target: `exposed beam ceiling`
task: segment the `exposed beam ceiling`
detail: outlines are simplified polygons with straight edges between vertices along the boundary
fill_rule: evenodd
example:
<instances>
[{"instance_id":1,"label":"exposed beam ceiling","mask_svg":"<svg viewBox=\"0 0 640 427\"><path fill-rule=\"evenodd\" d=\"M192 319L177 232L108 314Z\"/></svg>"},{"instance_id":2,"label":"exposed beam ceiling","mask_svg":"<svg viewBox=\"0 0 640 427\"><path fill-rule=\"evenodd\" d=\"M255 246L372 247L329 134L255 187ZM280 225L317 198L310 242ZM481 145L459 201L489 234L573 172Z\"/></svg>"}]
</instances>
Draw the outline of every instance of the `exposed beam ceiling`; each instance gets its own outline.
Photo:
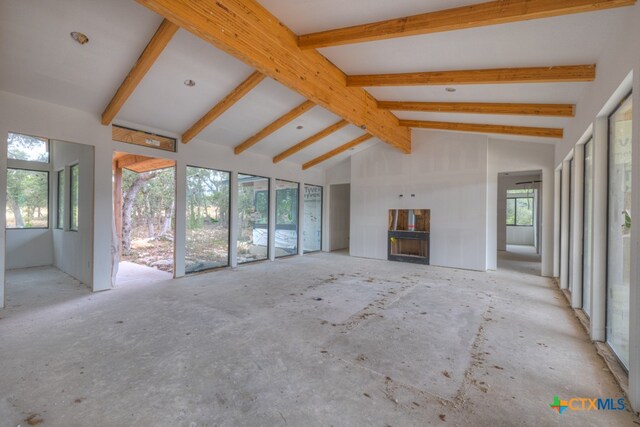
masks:
<instances>
[{"instance_id":1,"label":"exposed beam ceiling","mask_svg":"<svg viewBox=\"0 0 640 427\"><path fill-rule=\"evenodd\" d=\"M261 73L256 71L249 76L248 78L235 88L200 119L187 130L182 136L182 143L187 143L213 122L217 118L232 106L261 82L266 77Z\"/></svg>"},{"instance_id":2,"label":"exposed beam ceiling","mask_svg":"<svg viewBox=\"0 0 640 427\"><path fill-rule=\"evenodd\" d=\"M540 116L571 117L575 116L575 105L571 104L541 104L519 103L498 103L460 102L416 102L394 101L378 101L379 108L390 110L401 111L452 113L488 114L507 115L521 115Z\"/></svg>"},{"instance_id":3,"label":"exposed beam ceiling","mask_svg":"<svg viewBox=\"0 0 640 427\"><path fill-rule=\"evenodd\" d=\"M443 130L465 132L496 134L503 134L529 136L547 138L563 138L563 129L555 128L528 127L524 126L511 126L488 124L478 124L431 121L407 120L400 120L401 124L408 127L415 128Z\"/></svg>"},{"instance_id":4,"label":"exposed beam ceiling","mask_svg":"<svg viewBox=\"0 0 640 427\"><path fill-rule=\"evenodd\" d=\"M445 71L366 75L347 76L347 85L354 87L395 86L442 85L493 84L522 83L584 82L594 81L596 74L596 65L588 65L558 66L541 67L511 68Z\"/></svg>"},{"instance_id":5,"label":"exposed beam ceiling","mask_svg":"<svg viewBox=\"0 0 640 427\"><path fill-rule=\"evenodd\" d=\"M377 22L303 35L298 37L298 43L301 48L308 49L377 40L448 31L543 18L628 6L635 4L636 0L499 0L494 1Z\"/></svg>"},{"instance_id":6,"label":"exposed beam ceiling","mask_svg":"<svg viewBox=\"0 0 640 427\"><path fill-rule=\"evenodd\" d=\"M341 146L322 155L317 157L310 161L303 164L302 169L305 170L312 167L356 146L372 138L373 136L369 134L365 134Z\"/></svg>"},{"instance_id":7,"label":"exposed beam ceiling","mask_svg":"<svg viewBox=\"0 0 640 427\"><path fill-rule=\"evenodd\" d=\"M311 101L305 101L276 120L268 125L257 133L238 145L234 149L234 153L239 154L251 147L261 140L265 138L315 106L315 104Z\"/></svg>"},{"instance_id":8,"label":"exposed beam ceiling","mask_svg":"<svg viewBox=\"0 0 640 427\"><path fill-rule=\"evenodd\" d=\"M115 169L127 169L139 173L162 169L174 166L175 162L171 160L131 154L122 153L119 153L114 157Z\"/></svg>"},{"instance_id":9,"label":"exposed beam ceiling","mask_svg":"<svg viewBox=\"0 0 640 427\"><path fill-rule=\"evenodd\" d=\"M156 32L120 86L103 113L101 119L102 125L109 125L113 120L126 101L133 92L167 45L179 28L178 26L166 19L164 19Z\"/></svg>"},{"instance_id":10,"label":"exposed beam ceiling","mask_svg":"<svg viewBox=\"0 0 640 427\"><path fill-rule=\"evenodd\" d=\"M406 153L411 152L411 138L409 130L399 125L398 119L388 111L379 109L375 99L362 89L347 87L344 73L315 50L301 50L297 44L297 37L294 33L254 0L183 0L179 2L172 0L136 0L140 3L233 56L243 61L257 70L299 93L308 99L347 120L358 127L365 127L368 132Z\"/></svg>"},{"instance_id":11,"label":"exposed beam ceiling","mask_svg":"<svg viewBox=\"0 0 640 427\"><path fill-rule=\"evenodd\" d=\"M273 163L277 163L300 151L309 146L344 127L348 125L348 123L346 120L342 120L326 128L312 136L306 139L273 157Z\"/></svg>"}]
</instances>

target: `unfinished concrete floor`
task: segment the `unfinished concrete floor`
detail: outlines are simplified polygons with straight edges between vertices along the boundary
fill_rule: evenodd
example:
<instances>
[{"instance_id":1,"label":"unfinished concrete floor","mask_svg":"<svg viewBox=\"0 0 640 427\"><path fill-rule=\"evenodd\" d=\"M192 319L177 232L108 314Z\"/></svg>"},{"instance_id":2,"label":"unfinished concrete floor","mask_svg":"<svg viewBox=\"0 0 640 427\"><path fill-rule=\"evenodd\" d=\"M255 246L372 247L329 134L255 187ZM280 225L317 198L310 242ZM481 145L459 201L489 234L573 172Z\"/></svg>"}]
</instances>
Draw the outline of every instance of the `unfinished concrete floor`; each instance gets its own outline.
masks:
<instances>
[{"instance_id":1,"label":"unfinished concrete floor","mask_svg":"<svg viewBox=\"0 0 640 427\"><path fill-rule=\"evenodd\" d=\"M354 258L338 254L317 254L254 264L181 279L127 286L95 295L53 268L11 271L7 276L8 307L0 315L0 425L9 426L37 424L44 426L360 426L421 426L425 425L528 426L635 426L639 422L629 411L567 412L561 415L548 407L554 397L621 397L621 392L553 282L532 274L540 269L534 258L526 254L502 254L499 272L485 273Z\"/></svg>"}]
</instances>

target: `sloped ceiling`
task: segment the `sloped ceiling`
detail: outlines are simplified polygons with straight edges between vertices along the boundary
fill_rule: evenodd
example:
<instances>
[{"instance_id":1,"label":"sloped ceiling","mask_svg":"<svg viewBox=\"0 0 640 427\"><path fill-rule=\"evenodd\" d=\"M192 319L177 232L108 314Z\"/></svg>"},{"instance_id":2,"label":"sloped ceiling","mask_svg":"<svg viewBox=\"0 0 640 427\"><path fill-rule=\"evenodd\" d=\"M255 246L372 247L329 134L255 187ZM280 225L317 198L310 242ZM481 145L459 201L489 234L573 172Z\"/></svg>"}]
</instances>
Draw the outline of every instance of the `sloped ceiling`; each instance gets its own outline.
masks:
<instances>
[{"instance_id":1,"label":"sloped ceiling","mask_svg":"<svg viewBox=\"0 0 640 427\"><path fill-rule=\"evenodd\" d=\"M163 19L132 0L64 0L48 1L0 0L0 89L38 99L91 112L99 116ZM626 12L623 8L603 11L433 34L323 48L319 51L347 74L396 73L422 71L585 64L596 63L608 37L608 29L619 24ZM117 116L118 120L181 134L213 106L253 72L250 67L183 30L179 30ZM300 34L478 3L478 0L349 0L259 0L263 5L296 33ZM367 88L378 100L422 101L577 103L588 88L590 83L556 83L549 84L460 85L452 94L440 86ZM211 143L231 147L237 145L303 101L301 96L271 80L266 79L209 126L192 143ZM273 156L338 121L339 117L317 106L250 148L253 152ZM400 119L408 119L548 127L566 127L571 118L401 112L394 112ZM348 126L286 160L301 164L362 134L362 130ZM318 166L327 167L379 141L375 139ZM89 36L90 42L82 47L68 37L71 31L81 31ZM537 138L517 137L521 140L554 143ZM195 80L196 87L187 87L182 83L187 79Z\"/></svg>"}]
</instances>

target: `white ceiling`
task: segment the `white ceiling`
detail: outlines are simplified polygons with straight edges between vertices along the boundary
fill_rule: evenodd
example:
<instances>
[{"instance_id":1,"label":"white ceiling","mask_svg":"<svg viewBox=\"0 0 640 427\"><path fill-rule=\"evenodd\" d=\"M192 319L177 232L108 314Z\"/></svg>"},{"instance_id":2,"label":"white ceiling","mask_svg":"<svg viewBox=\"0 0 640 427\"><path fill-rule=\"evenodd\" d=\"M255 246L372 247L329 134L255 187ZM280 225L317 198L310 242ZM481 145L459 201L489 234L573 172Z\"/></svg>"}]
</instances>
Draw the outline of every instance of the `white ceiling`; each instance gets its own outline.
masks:
<instances>
[{"instance_id":1,"label":"white ceiling","mask_svg":"<svg viewBox=\"0 0 640 427\"><path fill-rule=\"evenodd\" d=\"M0 0L0 89L50 102L100 114L162 20L132 0L66 0L46 1ZM627 12L624 8L612 10L434 34L324 48L319 51L348 74L581 64L596 62L608 37L608 29L617 25ZM117 120L181 134L253 71L248 66L181 29L172 40L118 115ZM387 19L481 2L476 0L260 0L258 1L298 34ZM454 94L441 87L390 87L368 88L372 95L381 100L434 101L578 103L590 83L561 84L461 85ZM233 147L303 101L302 96L266 78L262 83L226 112L197 137L202 141ZM250 148L252 152L273 156L339 120L337 116L318 106ZM562 118L395 112L400 118L409 119L549 127L566 127L571 119ZM301 164L362 134L360 129L349 126L287 159ZM379 141L374 139L321 165L327 167ZM90 42L82 47L69 38L70 31L81 31L89 36ZM555 142L538 138L507 137L518 140ZM189 88L182 83L187 79L196 80L196 87Z\"/></svg>"}]
</instances>

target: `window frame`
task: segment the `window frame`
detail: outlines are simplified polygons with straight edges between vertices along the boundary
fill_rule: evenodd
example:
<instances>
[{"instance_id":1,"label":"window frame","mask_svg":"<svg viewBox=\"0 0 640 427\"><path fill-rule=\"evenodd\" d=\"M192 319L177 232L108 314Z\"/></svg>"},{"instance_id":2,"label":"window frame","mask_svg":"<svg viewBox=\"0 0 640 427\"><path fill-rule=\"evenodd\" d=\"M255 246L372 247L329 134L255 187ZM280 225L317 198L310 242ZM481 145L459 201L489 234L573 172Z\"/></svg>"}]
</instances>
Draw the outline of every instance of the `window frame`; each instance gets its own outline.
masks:
<instances>
[{"instance_id":1,"label":"window frame","mask_svg":"<svg viewBox=\"0 0 640 427\"><path fill-rule=\"evenodd\" d=\"M535 198L534 194L524 196L515 196L511 197L507 196L506 203L508 204L510 200L514 200L514 222L509 224L508 219L505 222L506 226L517 227L534 227L534 220L533 213L534 207L531 208L532 212L531 224L518 224L518 200L523 199L527 199L531 200L531 205L535 204Z\"/></svg>"},{"instance_id":2,"label":"window frame","mask_svg":"<svg viewBox=\"0 0 640 427\"><path fill-rule=\"evenodd\" d=\"M296 249L294 253L282 255L276 255L275 258L284 258L294 256L300 253L300 205L301 207L300 198L300 192L301 182L275 178L275 194L274 225L274 231L276 234L278 230L296 231ZM287 190L293 190L293 188L278 189L278 181L297 185L296 186L297 196L297 202L295 211L295 224L278 224L278 191ZM274 233L274 252L278 249L275 242L276 237Z\"/></svg>"},{"instance_id":3,"label":"window frame","mask_svg":"<svg viewBox=\"0 0 640 427\"><path fill-rule=\"evenodd\" d=\"M51 165L51 141L49 138L17 132L9 131L7 134L7 140L6 142L7 148L6 152L8 161L27 162L40 165ZM9 134L19 135L33 138L45 141L46 147L47 157L47 161L30 160L20 159L16 159L9 156L9 146L8 142Z\"/></svg>"},{"instance_id":4,"label":"window frame","mask_svg":"<svg viewBox=\"0 0 640 427\"><path fill-rule=\"evenodd\" d=\"M261 179L265 179L267 182L267 189L254 192L254 206L256 206L257 197L259 193L266 193L266 206L267 210L266 215L267 219L267 223L255 223L254 227L267 230L267 249L266 257L262 259L259 259L242 262L238 262L237 251L236 254L236 264L241 265L270 260L271 251L270 248L271 234L269 228L271 202L270 198L271 190L271 178L269 177L247 173L238 172L236 176L239 182L239 175L245 176L249 176ZM239 198L240 185L238 181L237 189L238 187L238 195L235 197ZM236 251L238 242L236 240ZM237 199L235 203L239 203Z\"/></svg>"},{"instance_id":5,"label":"window frame","mask_svg":"<svg viewBox=\"0 0 640 427\"><path fill-rule=\"evenodd\" d=\"M65 203L66 197L66 179L66 170L67 169L63 168L56 171L56 185L57 183L56 192L56 212L55 229L64 230ZM61 190L60 183L60 175L63 174L62 188ZM63 197L61 201L61 192Z\"/></svg>"},{"instance_id":6,"label":"window frame","mask_svg":"<svg viewBox=\"0 0 640 427\"><path fill-rule=\"evenodd\" d=\"M47 227L25 227L21 228L15 227L7 227L7 223L5 218L5 230L47 230L51 228L50 198L51 194L50 181L50 171L41 169L34 169L26 167L7 166L6 170L8 175L8 170L18 170L30 172L45 173L47 178L47 182L46 186L47 190ZM39 164L46 164L43 162L33 162ZM29 162L22 160L17 160L17 161L22 162ZM15 159L9 159L12 161L16 161ZM6 202L5 204L5 211L6 209Z\"/></svg>"},{"instance_id":7,"label":"window frame","mask_svg":"<svg viewBox=\"0 0 640 427\"><path fill-rule=\"evenodd\" d=\"M304 183L302 187L303 187L303 194L304 192L304 187L316 187L320 188L320 218L319 222L320 226L320 242L318 250L308 251L304 250L304 233L303 235L302 254L308 254L322 251L323 239L324 225L323 227L324 211L323 213L324 205L324 187L320 185L308 184ZM303 196L302 204L304 207L304 194Z\"/></svg>"},{"instance_id":8,"label":"window frame","mask_svg":"<svg viewBox=\"0 0 640 427\"><path fill-rule=\"evenodd\" d=\"M185 276L189 276L206 273L217 270L231 267L231 229L232 225L231 210L232 195L231 186L232 172L227 170L217 169L210 167L206 167L189 164L187 164L184 170L185 172L186 183L185 189L186 191L188 184L188 169L190 168L205 169L211 171L225 173L228 175L228 184L229 188L227 201L229 209L229 220L227 240L227 264L204 269L196 271L187 272L185 267ZM187 223L185 220L185 234L187 230ZM186 238L185 240L185 257L186 255ZM184 208L186 211L187 205L185 204ZM176 185L177 183L177 173L176 175ZM177 205L177 197L176 199L176 207ZM176 189L177 191L177 184Z\"/></svg>"},{"instance_id":9,"label":"window frame","mask_svg":"<svg viewBox=\"0 0 640 427\"><path fill-rule=\"evenodd\" d=\"M79 168L79 163L75 163L70 165L69 166L69 200L68 205L69 209L68 216L69 221L67 229L68 231L79 232L79 195L80 191ZM74 170L76 170L78 175L77 177L78 181L78 185L76 197L77 197L77 204L76 208L78 212L78 217L76 222L74 225L73 216L73 194L74 196L73 187L73 180Z\"/></svg>"}]
</instances>

